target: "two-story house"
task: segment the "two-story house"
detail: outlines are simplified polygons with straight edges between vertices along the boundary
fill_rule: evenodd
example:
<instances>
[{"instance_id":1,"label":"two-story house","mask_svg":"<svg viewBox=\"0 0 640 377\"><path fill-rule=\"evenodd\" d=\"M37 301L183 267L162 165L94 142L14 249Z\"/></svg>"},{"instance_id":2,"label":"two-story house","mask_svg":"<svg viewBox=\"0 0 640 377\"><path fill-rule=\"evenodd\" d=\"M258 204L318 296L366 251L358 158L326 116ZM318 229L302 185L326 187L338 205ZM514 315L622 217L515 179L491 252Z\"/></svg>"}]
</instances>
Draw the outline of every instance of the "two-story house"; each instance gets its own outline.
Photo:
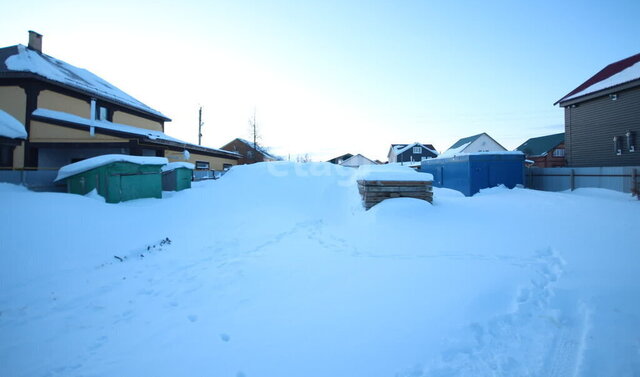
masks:
<instances>
[{"instance_id":1,"label":"two-story house","mask_svg":"<svg viewBox=\"0 0 640 377\"><path fill-rule=\"evenodd\" d=\"M41 34L29 31L29 46L19 45L0 48L0 108L23 125L27 135L23 141L16 145L4 162L4 170L56 170L65 165L88 158L106 154L125 154L143 156L160 156L175 160L189 161L202 169L222 170L224 164L236 164L240 156L236 153L190 144L164 134L164 123L170 120L167 116L137 100L103 79L88 71L74 66L43 53Z\"/></svg>"},{"instance_id":2,"label":"two-story house","mask_svg":"<svg viewBox=\"0 0 640 377\"><path fill-rule=\"evenodd\" d=\"M438 154L433 145L415 142L411 144L391 144L388 154L388 163L418 163L429 158L434 158L438 156Z\"/></svg>"},{"instance_id":3,"label":"two-story house","mask_svg":"<svg viewBox=\"0 0 640 377\"><path fill-rule=\"evenodd\" d=\"M640 132L640 53L610 64L556 102L564 109L565 121L565 142L567 165L574 167L621 166L631 166L640 165L640 151L638 147L638 136Z\"/></svg>"}]
</instances>

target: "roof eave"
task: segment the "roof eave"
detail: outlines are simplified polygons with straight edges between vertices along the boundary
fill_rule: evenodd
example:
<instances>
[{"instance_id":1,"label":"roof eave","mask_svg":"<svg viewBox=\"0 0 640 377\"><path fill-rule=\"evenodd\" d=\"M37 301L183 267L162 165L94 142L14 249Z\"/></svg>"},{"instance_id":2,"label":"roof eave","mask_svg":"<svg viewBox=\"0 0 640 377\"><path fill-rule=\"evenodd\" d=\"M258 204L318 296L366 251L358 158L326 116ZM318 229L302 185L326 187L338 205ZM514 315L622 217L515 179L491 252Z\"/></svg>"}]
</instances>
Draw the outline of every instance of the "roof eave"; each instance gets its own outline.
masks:
<instances>
[{"instance_id":1,"label":"roof eave","mask_svg":"<svg viewBox=\"0 0 640 377\"><path fill-rule=\"evenodd\" d=\"M640 78L620 84L607 88L602 89L597 91L585 94L580 96L565 100L566 96L557 101L553 104L554 106L559 104L560 107L564 107L596 98L623 90L625 90L640 86Z\"/></svg>"},{"instance_id":2,"label":"roof eave","mask_svg":"<svg viewBox=\"0 0 640 377\"><path fill-rule=\"evenodd\" d=\"M144 141L149 143L170 146L182 148L195 152L201 152L215 155L214 157L228 158L233 159L240 159L241 157L238 153L232 152L209 148L188 143L181 143L168 140L160 139L155 139L144 137Z\"/></svg>"}]
</instances>

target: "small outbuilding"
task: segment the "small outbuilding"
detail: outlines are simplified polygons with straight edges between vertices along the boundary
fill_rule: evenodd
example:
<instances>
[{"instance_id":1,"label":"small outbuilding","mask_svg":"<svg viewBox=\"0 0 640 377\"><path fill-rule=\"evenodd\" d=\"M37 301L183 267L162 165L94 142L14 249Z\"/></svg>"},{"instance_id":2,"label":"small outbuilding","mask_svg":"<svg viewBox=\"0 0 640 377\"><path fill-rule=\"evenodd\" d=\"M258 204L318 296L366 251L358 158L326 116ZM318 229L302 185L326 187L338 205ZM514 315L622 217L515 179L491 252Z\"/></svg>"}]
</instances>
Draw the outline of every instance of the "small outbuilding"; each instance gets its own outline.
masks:
<instances>
[{"instance_id":1,"label":"small outbuilding","mask_svg":"<svg viewBox=\"0 0 640 377\"><path fill-rule=\"evenodd\" d=\"M194 164L186 162L171 162L161 168L162 174L162 191L179 191L191 188L191 183L193 176Z\"/></svg>"},{"instance_id":2,"label":"small outbuilding","mask_svg":"<svg viewBox=\"0 0 640 377\"><path fill-rule=\"evenodd\" d=\"M513 188L517 185L524 183L524 153L517 151L512 152L482 152L456 155L448 158L439 158L422 161L420 172L433 174L433 186L449 188L462 192L466 196L471 196L485 188L494 187L502 184L509 188Z\"/></svg>"},{"instance_id":3,"label":"small outbuilding","mask_svg":"<svg viewBox=\"0 0 640 377\"><path fill-rule=\"evenodd\" d=\"M106 199L106 203L116 203L129 200L143 198L162 198L162 187L161 168L168 163L168 159L161 157L152 157L111 154L87 159L64 166L59 171L55 182L65 180L67 185L67 192L77 194L84 195L94 190Z\"/></svg>"}]
</instances>

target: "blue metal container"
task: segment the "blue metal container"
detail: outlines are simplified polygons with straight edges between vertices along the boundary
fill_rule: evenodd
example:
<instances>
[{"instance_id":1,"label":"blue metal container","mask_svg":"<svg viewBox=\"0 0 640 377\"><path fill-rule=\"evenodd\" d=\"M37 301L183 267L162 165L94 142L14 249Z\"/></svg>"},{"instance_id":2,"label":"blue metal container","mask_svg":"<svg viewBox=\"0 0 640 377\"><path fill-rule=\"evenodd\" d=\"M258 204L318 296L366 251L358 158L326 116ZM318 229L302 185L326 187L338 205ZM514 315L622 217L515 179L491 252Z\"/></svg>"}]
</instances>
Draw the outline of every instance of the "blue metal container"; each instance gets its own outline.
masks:
<instances>
[{"instance_id":1,"label":"blue metal container","mask_svg":"<svg viewBox=\"0 0 640 377\"><path fill-rule=\"evenodd\" d=\"M518 184L524 184L524 154L517 152L501 152L497 153L483 152L479 153L461 155L448 158L429 159L422 161L420 171L434 175L433 186L449 188L462 192L466 196L472 196L481 189L498 186L502 184L509 188L513 188Z\"/></svg>"}]
</instances>

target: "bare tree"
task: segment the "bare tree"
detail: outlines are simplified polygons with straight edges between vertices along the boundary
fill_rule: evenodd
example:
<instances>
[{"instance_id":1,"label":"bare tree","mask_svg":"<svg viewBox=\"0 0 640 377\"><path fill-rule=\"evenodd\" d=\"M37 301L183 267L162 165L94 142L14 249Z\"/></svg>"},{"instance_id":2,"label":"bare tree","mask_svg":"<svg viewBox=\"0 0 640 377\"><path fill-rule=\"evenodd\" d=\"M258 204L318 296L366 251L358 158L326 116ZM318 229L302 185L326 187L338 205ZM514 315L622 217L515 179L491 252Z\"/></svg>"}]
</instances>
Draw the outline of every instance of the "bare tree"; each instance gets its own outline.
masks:
<instances>
[{"instance_id":1,"label":"bare tree","mask_svg":"<svg viewBox=\"0 0 640 377\"><path fill-rule=\"evenodd\" d=\"M296 157L296 161L299 163L307 163L312 161L310 155L307 153L303 154L305 155L299 155Z\"/></svg>"}]
</instances>

